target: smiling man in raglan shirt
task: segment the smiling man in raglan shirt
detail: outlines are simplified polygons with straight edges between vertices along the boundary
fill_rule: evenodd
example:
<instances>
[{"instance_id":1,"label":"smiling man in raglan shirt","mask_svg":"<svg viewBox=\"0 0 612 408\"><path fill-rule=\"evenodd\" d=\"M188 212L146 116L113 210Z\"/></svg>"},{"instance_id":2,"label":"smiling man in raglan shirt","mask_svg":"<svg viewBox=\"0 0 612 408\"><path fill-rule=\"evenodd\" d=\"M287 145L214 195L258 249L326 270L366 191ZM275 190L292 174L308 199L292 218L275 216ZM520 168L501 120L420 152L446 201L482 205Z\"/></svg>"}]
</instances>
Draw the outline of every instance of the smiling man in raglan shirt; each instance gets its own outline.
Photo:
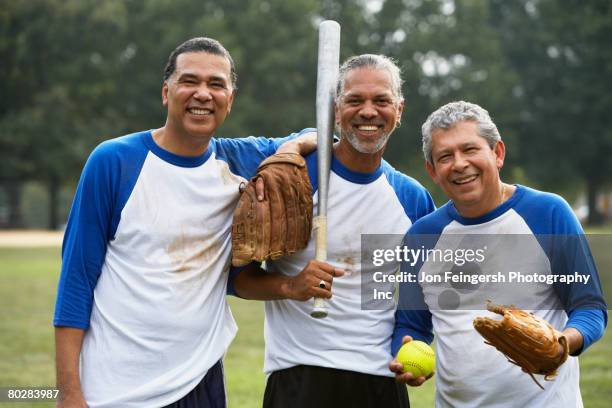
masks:
<instances>
[{"instance_id":1,"label":"smiling man in raglan shirt","mask_svg":"<svg viewBox=\"0 0 612 408\"><path fill-rule=\"evenodd\" d=\"M264 370L268 375L263 406L282 408L392 407L403 408L409 406L406 387L395 383L392 373L386 369L391 358L390 348L395 308L391 301L378 311L362 309L362 275L368 272L361 269L361 234L400 234L400 240L411 224L435 209L430 195L417 181L397 171L382 159L389 138L400 122L404 104L400 71L392 60L382 55L365 54L349 58L340 68L336 106L336 123L340 139L333 147L328 202L328 263L315 261L315 242L311 241L306 249L267 264L267 272L257 268L243 270L233 282L236 295L249 299L265 300L265 355ZM313 296L327 298L329 314L324 320L310 317ZM317 165L316 154L311 154L306 160L315 195L314 210L316 215ZM385 268L384 275L395 274L395 268Z\"/></svg>"},{"instance_id":2,"label":"smiling man in raglan shirt","mask_svg":"<svg viewBox=\"0 0 612 408\"><path fill-rule=\"evenodd\" d=\"M440 284L402 283L393 339L393 350L395 355L402 343L414 339L430 343L436 334L436 407L581 407L578 356L602 336L607 323L607 306L602 293L597 271L580 225L566 201L557 195L503 182L499 174L505 160L505 146L497 128L486 110L476 104L460 101L447 104L432 113L422 127L423 147L428 173L450 199L448 203L415 223L408 232L407 241L410 245L426 244L426 248L448 249L447 243L461 242L463 237L481 236L499 242L515 242L526 251L510 245L499 245L493 254L486 253L500 267L510 271L520 271L524 267L534 267L539 274L572 274L579 269L589 275L589 285L536 283L523 286L521 291L508 292L507 282L481 286L471 292L450 287L453 292L460 293L455 304L444 304ZM485 343L473 326L474 319L487 313L483 310L486 298L491 293L515 297L516 302L533 306L533 313L548 322L566 338L570 356L559 368L555 380L545 383L543 391L520 368L510 363L503 354ZM395 360L390 365L398 381L419 386L423 381L422 377L417 381ZM410 270L421 278L433 263L427 260L402 267L402 271ZM474 299L478 299L479 304L469 304ZM559 344L559 354L565 353Z\"/></svg>"},{"instance_id":3,"label":"smiling man in raglan shirt","mask_svg":"<svg viewBox=\"0 0 612 408\"><path fill-rule=\"evenodd\" d=\"M212 136L230 112L236 89L236 74L231 56L218 41L207 38L194 38L180 45L171 53L163 76L162 101L167 110L166 123L158 129L139 132L104 142L93 151L84 168L71 209L62 250L62 267L55 310L57 383L60 390L59 407L227 407L221 360L236 332L236 326L225 299L231 247L230 235L233 212L239 198L239 184L253 175L260 161L273 154L286 139L249 138L243 139L217 139ZM311 135L288 142L283 151L300 152L308 139L314 148L315 139Z\"/></svg>"}]
</instances>

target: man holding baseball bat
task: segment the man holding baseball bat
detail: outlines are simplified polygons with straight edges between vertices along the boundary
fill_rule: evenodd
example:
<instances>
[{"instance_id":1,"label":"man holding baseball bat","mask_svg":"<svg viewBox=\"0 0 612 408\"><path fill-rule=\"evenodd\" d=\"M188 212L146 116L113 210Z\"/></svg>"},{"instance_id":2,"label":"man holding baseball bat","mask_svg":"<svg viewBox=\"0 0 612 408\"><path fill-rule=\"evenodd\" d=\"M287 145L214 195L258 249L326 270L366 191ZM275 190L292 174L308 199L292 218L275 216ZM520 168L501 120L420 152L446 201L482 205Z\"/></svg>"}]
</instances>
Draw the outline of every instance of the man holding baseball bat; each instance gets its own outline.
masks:
<instances>
[{"instance_id":1,"label":"man holding baseball bat","mask_svg":"<svg viewBox=\"0 0 612 408\"><path fill-rule=\"evenodd\" d=\"M72 206L62 248L62 267L55 311L57 384L60 391L58 407L127 407L226 408L226 399L221 359L237 331L226 301L226 290L231 248L230 232L233 212L239 198L239 185L253 175L260 161L280 150L305 154L315 146L314 135L301 137L279 147L286 139L247 138L243 139L215 139L213 134L230 112L236 89L236 76L232 57L218 41L208 38L194 38L180 45L171 53L163 76L162 101L167 110L166 123L158 129L140 132L104 142L91 154L83 171Z\"/></svg>"},{"instance_id":2,"label":"man holding baseball bat","mask_svg":"<svg viewBox=\"0 0 612 408\"><path fill-rule=\"evenodd\" d=\"M486 110L476 104L460 101L447 104L432 113L422 127L423 149L428 173L452 201L412 225L407 238L410 247L422 242L427 249L464 251L480 239L483 257L466 268L455 265L443 270L430 259L409 266L403 264L403 271L415 273L423 283L424 276L451 270L457 271L470 270L476 277L487 278L500 270L497 282L484 279L473 285L402 283L393 340L394 353L410 338L431 342L435 331L437 338L436 367L436 406L477 407L581 407L578 356L602 336L607 323L607 309L596 268L582 229L568 204L561 197L522 186L503 183L499 174L505 160L505 146L497 128ZM505 271L533 272L547 280L516 286L507 281ZM488 305L489 311L505 315L502 321L483 317L486 298L498 299L505 297L518 306L533 311L533 315L513 306ZM399 381L411 383L415 380L395 360L389 365ZM586 275L585 283L562 283L578 272ZM553 276L561 277L556 283L545 283Z\"/></svg>"},{"instance_id":3,"label":"man holding baseball bat","mask_svg":"<svg viewBox=\"0 0 612 408\"><path fill-rule=\"evenodd\" d=\"M314 261L315 244L312 239L306 249L267 264L266 272L252 265L236 276L233 287L237 295L249 299L267 300L265 331L266 346L264 370L268 375L263 407L293 408L330 407L408 407L406 387L397 385L387 367L391 359L390 348L395 308L391 307L381 310L361 310L361 234L403 234L416 220L433 211L433 202L427 191L415 180L397 171L382 159L388 139L400 122L404 104L401 88L400 70L392 60L384 56L365 54L348 59L340 68L335 105L335 119L341 140L333 146L328 202L328 262ZM328 299L328 316L322 319L311 318L312 302L307 300L315 296ZM315 193L318 179L315 153L305 157L309 174ZM394 274L393 267L383 273Z\"/></svg>"}]
</instances>

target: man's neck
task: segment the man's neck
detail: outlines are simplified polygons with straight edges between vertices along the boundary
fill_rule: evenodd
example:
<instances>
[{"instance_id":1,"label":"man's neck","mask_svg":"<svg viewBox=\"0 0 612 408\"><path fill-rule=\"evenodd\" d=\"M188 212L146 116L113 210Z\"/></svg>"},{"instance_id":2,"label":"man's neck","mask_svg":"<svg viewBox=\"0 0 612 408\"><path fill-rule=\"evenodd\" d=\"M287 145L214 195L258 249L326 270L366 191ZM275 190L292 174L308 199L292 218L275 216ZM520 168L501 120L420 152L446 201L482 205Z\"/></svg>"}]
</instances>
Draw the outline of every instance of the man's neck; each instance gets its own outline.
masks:
<instances>
[{"instance_id":1,"label":"man's neck","mask_svg":"<svg viewBox=\"0 0 612 408\"><path fill-rule=\"evenodd\" d=\"M356 150L344 139L334 145L334 155L340 162L343 165L351 171L362 173L372 173L380 166L384 149L374 154L370 154L362 153Z\"/></svg>"},{"instance_id":2,"label":"man's neck","mask_svg":"<svg viewBox=\"0 0 612 408\"><path fill-rule=\"evenodd\" d=\"M469 205L458 206L456 202L454 204L457 211L461 216L468 218L478 218L486 215L493 211L509 199L513 195L516 190L516 186L503 183L500 179L499 191L491 190L491 194L483 200L477 203Z\"/></svg>"},{"instance_id":3,"label":"man's neck","mask_svg":"<svg viewBox=\"0 0 612 408\"><path fill-rule=\"evenodd\" d=\"M196 157L202 155L207 149L211 137L198 137L187 135L180 135L176 132L173 132L171 127L167 123L162 127L155 130L151 133L156 144L162 148L176 155L187 157Z\"/></svg>"}]
</instances>

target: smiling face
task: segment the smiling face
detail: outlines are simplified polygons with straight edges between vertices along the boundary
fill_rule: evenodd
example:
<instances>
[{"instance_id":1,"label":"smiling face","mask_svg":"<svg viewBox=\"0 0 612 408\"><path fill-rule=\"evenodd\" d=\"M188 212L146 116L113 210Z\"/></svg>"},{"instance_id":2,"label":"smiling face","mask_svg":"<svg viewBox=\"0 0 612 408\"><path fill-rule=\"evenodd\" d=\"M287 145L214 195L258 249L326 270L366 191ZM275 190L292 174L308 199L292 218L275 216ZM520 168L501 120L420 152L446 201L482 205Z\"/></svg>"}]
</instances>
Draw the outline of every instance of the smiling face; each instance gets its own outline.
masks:
<instances>
[{"instance_id":1,"label":"smiling face","mask_svg":"<svg viewBox=\"0 0 612 408\"><path fill-rule=\"evenodd\" d=\"M460 214L467 217L476 217L484 215L498 206L501 202L499 170L503 166L505 154L505 147L502 141L498 141L492 150L484 137L479 136L477 123L472 121L462 121L447 129L435 129L432 134L432 163L426 162L427 170L435 183L439 185L452 201Z\"/></svg>"},{"instance_id":2,"label":"smiling face","mask_svg":"<svg viewBox=\"0 0 612 408\"><path fill-rule=\"evenodd\" d=\"M231 109L234 93L231 81L231 69L230 62L223 56L202 52L189 52L178 55L175 72L164 82L162 90L162 103L168 110L166 128L173 137L194 142L208 143L214 132L223 122Z\"/></svg>"},{"instance_id":3,"label":"smiling face","mask_svg":"<svg viewBox=\"0 0 612 408\"><path fill-rule=\"evenodd\" d=\"M361 153L368 154L381 153L390 135L399 123L403 109L403 101L398 99L393 93L393 87L390 74L384 70L366 67L353 70L347 74L343 87L344 91L336 107L336 124L340 127L342 137L348 141L352 148Z\"/></svg>"}]
</instances>

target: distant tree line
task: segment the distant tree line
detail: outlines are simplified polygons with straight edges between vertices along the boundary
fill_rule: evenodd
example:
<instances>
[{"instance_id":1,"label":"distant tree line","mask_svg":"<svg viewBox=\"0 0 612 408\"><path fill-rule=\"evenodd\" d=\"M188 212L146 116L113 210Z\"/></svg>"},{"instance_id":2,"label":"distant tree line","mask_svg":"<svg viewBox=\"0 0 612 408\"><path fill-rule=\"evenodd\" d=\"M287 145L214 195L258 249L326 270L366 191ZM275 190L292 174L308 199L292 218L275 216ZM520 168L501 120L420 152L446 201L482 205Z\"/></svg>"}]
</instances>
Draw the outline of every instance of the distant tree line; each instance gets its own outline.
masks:
<instances>
[{"instance_id":1,"label":"distant tree line","mask_svg":"<svg viewBox=\"0 0 612 408\"><path fill-rule=\"evenodd\" d=\"M612 3L608 0L256 0L40 0L22 1L0 0L0 181L9 211L7 227L19 227L23 183L35 180L45 185L49 196L49 227L56 228L62 221L58 215L58 192L63 185L75 184L83 164L92 148L103 140L136 131L160 126L165 118L160 99L162 69L171 50L181 41L198 35L219 39L235 57L238 73L238 92L232 114L217 134L229 137L251 135L281 136L307 126L314 126L316 69L317 22L331 17L342 24L342 59L357 53L384 53L398 60L403 70L406 105L401 127L394 135L385 157L394 165L430 185L424 173L420 148L420 126L430 111L451 100L464 99L479 103L490 111L510 149L505 178L556 191L587 191L590 223L598 223L604 218L596 211L596 196L610 187L612 179L612 51Z\"/></svg>"}]
</instances>

